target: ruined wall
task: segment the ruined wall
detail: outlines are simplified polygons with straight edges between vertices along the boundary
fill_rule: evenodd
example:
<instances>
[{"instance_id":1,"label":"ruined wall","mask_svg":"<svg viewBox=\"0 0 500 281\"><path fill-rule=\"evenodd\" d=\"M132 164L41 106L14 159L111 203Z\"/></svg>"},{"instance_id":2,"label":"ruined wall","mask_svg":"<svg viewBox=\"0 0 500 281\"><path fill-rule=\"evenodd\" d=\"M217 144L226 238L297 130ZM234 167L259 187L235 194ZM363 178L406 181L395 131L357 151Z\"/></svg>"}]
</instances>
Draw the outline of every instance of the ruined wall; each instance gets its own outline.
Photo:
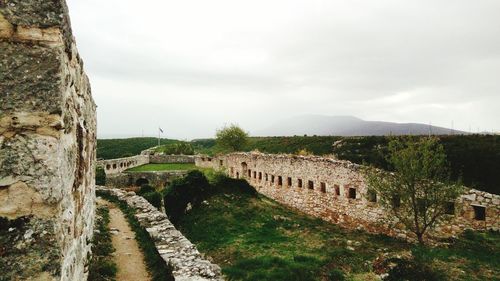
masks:
<instances>
[{"instance_id":1,"label":"ruined wall","mask_svg":"<svg viewBox=\"0 0 500 281\"><path fill-rule=\"evenodd\" d=\"M95 105L90 92L90 86L72 36L66 3L61 0L42 1L38 0L2 0L0 4L0 237L0 272L5 279L73 280L86 280L86 262L92 234L95 194L94 185L95 135L96 129Z\"/></svg>"},{"instance_id":2,"label":"ruined wall","mask_svg":"<svg viewBox=\"0 0 500 281\"><path fill-rule=\"evenodd\" d=\"M234 153L218 157L211 158L200 156L196 158L196 166L225 170L232 177L245 179L261 193L281 203L292 207L319 218L353 228L362 228L371 232L382 233L402 238L411 238L402 225L397 223L391 215L378 204L374 198L368 198L366 182L360 170L361 166L350 162L311 156L275 155L256 153ZM467 228L478 229L489 229L498 230L500 226L500 196L471 189L455 201L454 214L450 216L451 222L439 225L434 233L447 236L457 234ZM482 210L486 211L484 220L477 216Z\"/></svg>"},{"instance_id":3,"label":"ruined wall","mask_svg":"<svg viewBox=\"0 0 500 281\"><path fill-rule=\"evenodd\" d=\"M193 163L196 161L195 160L194 156L190 155L157 155L153 154L149 156L149 163L155 164L170 163Z\"/></svg>"},{"instance_id":4,"label":"ruined wall","mask_svg":"<svg viewBox=\"0 0 500 281\"><path fill-rule=\"evenodd\" d=\"M107 175L116 174L120 173L130 168L131 168L147 164L149 163L149 155L136 155L134 156L121 158L104 160L100 160L97 162L97 166L102 167Z\"/></svg>"},{"instance_id":5,"label":"ruined wall","mask_svg":"<svg viewBox=\"0 0 500 281\"><path fill-rule=\"evenodd\" d=\"M164 187L171 183L174 179L184 177L187 173L187 171L150 171L146 172L126 172L118 174L114 174L107 177L106 182L106 186L118 188L124 188L132 186L141 186L145 184L150 185L154 187Z\"/></svg>"}]
</instances>

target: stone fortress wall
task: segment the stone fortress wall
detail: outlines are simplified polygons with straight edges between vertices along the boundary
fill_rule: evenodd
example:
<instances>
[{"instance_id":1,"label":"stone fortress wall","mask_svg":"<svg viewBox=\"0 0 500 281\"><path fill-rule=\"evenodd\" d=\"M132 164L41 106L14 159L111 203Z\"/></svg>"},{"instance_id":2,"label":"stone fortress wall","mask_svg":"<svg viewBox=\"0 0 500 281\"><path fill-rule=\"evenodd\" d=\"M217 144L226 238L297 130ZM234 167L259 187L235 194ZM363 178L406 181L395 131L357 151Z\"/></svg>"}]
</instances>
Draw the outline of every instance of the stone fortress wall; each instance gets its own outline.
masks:
<instances>
[{"instance_id":1,"label":"stone fortress wall","mask_svg":"<svg viewBox=\"0 0 500 281\"><path fill-rule=\"evenodd\" d=\"M119 158L113 159L101 160L97 161L97 166L102 167L107 175L118 174L128 169L139 166L147 164L177 163L195 163L195 157L190 155L168 155L156 154L150 153L150 149L141 152L141 154L129 157Z\"/></svg>"},{"instance_id":2,"label":"stone fortress wall","mask_svg":"<svg viewBox=\"0 0 500 281\"><path fill-rule=\"evenodd\" d=\"M128 169L150 163L149 156L147 155L135 155L135 156L120 158L104 160L97 161L97 166L102 167L107 175L118 174Z\"/></svg>"},{"instance_id":3,"label":"stone fortress wall","mask_svg":"<svg viewBox=\"0 0 500 281\"><path fill-rule=\"evenodd\" d=\"M361 172L361 166L347 161L343 161L313 156L300 156L277 154L247 153L234 153L217 157L197 156L196 161L197 166L222 170L232 177L245 179L261 193L281 203L327 221L337 223L350 228L360 228L377 233L382 233L397 237L413 239L403 226L397 223L391 215L378 204L376 196L367 196L367 184ZM449 214L450 222L441 224L434 230L433 234L443 236L455 235L468 228L477 230L490 229L499 231L500 225L500 196L473 189L469 189L454 202L450 206Z\"/></svg>"},{"instance_id":4,"label":"stone fortress wall","mask_svg":"<svg viewBox=\"0 0 500 281\"><path fill-rule=\"evenodd\" d=\"M106 186L111 186L117 188L126 188L132 186L141 186L145 184L150 185L154 187L165 187L171 183L174 179L181 178L187 174L187 171L177 171L159 171L137 172L125 172L117 174L108 175L106 179Z\"/></svg>"},{"instance_id":5,"label":"stone fortress wall","mask_svg":"<svg viewBox=\"0 0 500 281\"><path fill-rule=\"evenodd\" d=\"M85 280L88 273L87 263L93 231L95 190L94 179L96 124L95 105L91 95L91 89L73 38L66 3L62 0L43 1L39 0L10 0L0 2L0 222L4 227L0 228L0 234L8 246L0 256L3 271L0 275L7 280L31 279L36 280Z\"/></svg>"}]
</instances>

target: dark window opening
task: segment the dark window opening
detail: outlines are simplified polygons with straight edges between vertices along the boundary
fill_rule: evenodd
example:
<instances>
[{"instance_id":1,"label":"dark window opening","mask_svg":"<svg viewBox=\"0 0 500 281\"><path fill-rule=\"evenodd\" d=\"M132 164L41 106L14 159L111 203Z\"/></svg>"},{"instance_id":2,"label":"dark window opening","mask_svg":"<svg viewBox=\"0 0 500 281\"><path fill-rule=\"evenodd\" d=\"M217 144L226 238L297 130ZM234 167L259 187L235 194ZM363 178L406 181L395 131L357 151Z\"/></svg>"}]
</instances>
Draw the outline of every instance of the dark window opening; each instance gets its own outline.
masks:
<instances>
[{"instance_id":1,"label":"dark window opening","mask_svg":"<svg viewBox=\"0 0 500 281\"><path fill-rule=\"evenodd\" d=\"M239 179L239 172L236 172L236 178Z\"/></svg>"},{"instance_id":2,"label":"dark window opening","mask_svg":"<svg viewBox=\"0 0 500 281\"><path fill-rule=\"evenodd\" d=\"M474 219L484 221L486 218L486 208L482 206L480 206L472 205L472 206L474 210Z\"/></svg>"},{"instance_id":3,"label":"dark window opening","mask_svg":"<svg viewBox=\"0 0 500 281\"><path fill-rule=\"evenodd\" d=\"M106 165L106 170L109 170L111 167L111 165L109 164Z\"/></svg>"},{"instance_id":4,"label":"dark window opening","mask_svg":"<svg viewBox=\"0 0 500 281\"><path fill-rule=\"evenodd\" d=\"M257 177L257 173L255 170L253 173L253 178L256 179Z\"/></svg>"},{"instance_id":5,"label":"dark window opening","mask_svg":"<svg viewBox=\"0 0 500 281\"><path fill-rule=\"evenodd\" d=\"M258 179L261 180L262 180L262 172L259 172L259 174Z\"/></svg>"},{"instance_id":6,"label":"dark window opening","mask_svg":"<svg viewBox=\"0 0 500 281\"><path fill-rule=\"evenodd\" d=\"M293 178L289 177L287 179L287 185L288 187L292 186L292 179Z\"/></svg>"},{"instance_id":7,"label":"dark window opening","mask_svg":"<svg viewBox=\"0 0 500 281\"><path fill-rule=\"evenodd\" d=\"M314 182L310 180L308 182L308 188L310 189L314 189Z\"/></svg>"},{"instance_id":8,"label":"dark window opening","mask_svg":"<svg viewBox=\"0 0 500 281\"><path fill-rule=\"evenodd\" d=\"M281 186L282 184L282 177L280 176L278 176L278 185Z\"/></svg>"},{"instance_id":9,"label":"dark window opening","mask_svg":"<svg viewBox=\"0 0 500 281\"><path fill-rule=\"evenodd\" d=\"M208 161L212 161L212 158L208 158Z\"/></svg>"},{"instance_id":10,"label":"dark window opening","mask_svg":"<svg viewBox=\"0 0 500 281\"><path fill-rule=\"evenodd\" d=\"M248 173L248 177L251 178L251 170L249 168Z\"/></svg>"},{"instance_id":11,"label":"dark window opening","mask_svg":"<svg viewBox=\"0 0 500 281\"><path fill-rule=\"evenodd\" d=\"M273 175L271 175L271 183L274 183L275 179L275 176Z\"/></svg>"},{"instance_id":12,"label":"dark window opening","mask_svg":"<svg viewBox=\"0 0 500 281\"><path fill-rule=\"evenodd\" d=\"M223 160L219 160L219 165L222 166L223 166Z\"/></svg>"},{"instance_id":13,"label":"dark window opening","mask_svg":"<svg viewBox=\"0 0 500 281\"><path fill-rule=\"evenodd\" d=\"M352 199L356 199L356 189L354 188L349 188L348 198Z\"/></svg>"},{"instance_id":14,"label":"dark window opening","mask_svg":"<svg viewBox=\"0 0 500 281\"><path fill-rule=\"evenodd\" d=\"M321 182L320 185L320 190L322 193L326 193L326 184L323 182Z\"/></svg>"},{"instance_id":15,"label":"dark window opening","mask_svg":"<svg viewBox=\"0 0 500 281\"><path fill-rule=\"evenodd\" d=\"M455 203L453 202L447 202L445 205L445 214L452 215L456 214L455 213Z\"/></svg>"},{"instance_id":16,"label":"dark window opening","mask_svg":"<svg viewBox=\"0 0 500 281\"><path fill-rule=\"evenodd\" d=\"M265 173L265 180L267 183L268 179L268 175L269 174Z\"/></svg>"},{"instance_id":17,"label":"dark window opening","mask_svg":"<svg viewBox=\"0 0 500 281\"><path fill-rule=\"evenodd\" d=\"M113 164L113 169L116 169L117 167L117 165L115 164Z\"/></svg>"},{"instance_id":18,"label":"dark window opening","mask_svg":"<svg viewBox=\"0 0 500 281\"><path fill-rule=\"evenodd\" d=\"M377 193L373 190L368 190L367 194L368 198L368 201L371 202L377 202Z\"/></svg>"},{"instance_id":19,"label":"dark window opening","mask_svg":"<svg viewBox=\"0 0 500 281\"><path fill-rule=\"evenodd\" d=\"M303 187L303 184L302 179L298 179L297 182L298 180L298 187L301 188Z\"/></svg>"},{"instance_id":20,"label":"dark window opening","mask_svg":"<svg viewBox=\"0 0 500 281\"><path fill-rule=\"evenodd\" d=\"M334 184L335 194L336 196L340 196L340 186L336 184Z\"/></svg>"}]
</instances>

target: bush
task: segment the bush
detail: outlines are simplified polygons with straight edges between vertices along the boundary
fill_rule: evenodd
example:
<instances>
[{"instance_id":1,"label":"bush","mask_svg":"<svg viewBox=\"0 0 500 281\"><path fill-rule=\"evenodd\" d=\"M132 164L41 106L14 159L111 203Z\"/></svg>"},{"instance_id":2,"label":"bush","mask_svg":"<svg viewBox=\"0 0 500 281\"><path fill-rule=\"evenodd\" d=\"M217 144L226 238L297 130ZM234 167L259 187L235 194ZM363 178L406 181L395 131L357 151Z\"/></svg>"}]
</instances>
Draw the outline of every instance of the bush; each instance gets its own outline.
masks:
<instances>
[{"instance_id":1,"label":"bush","mask_svg":"<svg viewBox=\"0 0 500 281\"><path fill-rule=\"evenodd\" d=\"M331 281L342 281L346 280L344 273L341 270L337 269L333 269L328 272L328 280Z\"/></svg>"},{"instance_id":2,"label":"bush","mask_svg":"<svg viewBox=\"0 0 500 281\"><path fill-rule=\"evenodd\" d=\"M426 263L417 258L413 259L396 259L391 262L396 262L396 266L394 267L388 272L389 276L383 280L387 281L438 281L449 280L443 272L435 269L429 264L431 263Z\"/></svg>"},{"instance_id":3,"label":"bush","mask_svg":"<svg viewBox=\"0 0 500 281\"><path fill-rule=\"evenodd\" d=\"M231 178L226 175L221 173L218 173L214 175L211 183L215 186L217 192L232 193L251 195L256 195L257 193L254 187L249 184L246 180L242 179L235 179Z\"/></svg>"},{"instance_id":4,"label":"bush","mask_svg":"<svg viewBox=\"0 0 500 281\"><path fill-rule=\"evenodd\" d=\"M103 167L96 167L95 176L95 184L98 185L104 186L106 183L106 175Z\"/></svg>"},{"instance_id":5,"label":"bush","mask_svg":"<svg viewBox=\"0 0 500 281\"><path fill-rule=\"evenodd\" d=\"M164 201L167 217L175 224L182 215L183 215L188 204L197 205L211 194L211 187L207 179L203 173L197 170L194 170L189 172L184 178L175 180L170 186L165 189L164 196Z\"/></svg>"},{"instance_id":6,"label":"bush","mask_svg":"<svg viewBox=\"0 0 500 281\"><path fill-rule=\"evenodd\" d=\"M155 152L160 152L169 155L194 155L194 150L193 146L189 143L184 142L180 142L180 143L169 144L167 145L161 146L155 149Z\"/></svg>"},{"instance_id":7,"label":"bush","mask_svg":"<svg viewBox=\"0 0 500 281\"><path fill-rule=\"evenodd\" d=\"M155 191L153 192L148 192L140 195L143 197L150 203L158 209L162 208L161 207L161 202L162 198L160 193Z\"/></svg>"},{"instance_id":8,"label":"bush","mask_svg":"<svg viewBox=\"0 0 500 281\"><path fill-rule=\"evenodd\" d=\"M142 196L147 193L156 192L156 189L153 187L149 185L145 184L146 185L142 185L139 191L135 193L138 195L141 195Z\"/></svg>"}]
</instances>

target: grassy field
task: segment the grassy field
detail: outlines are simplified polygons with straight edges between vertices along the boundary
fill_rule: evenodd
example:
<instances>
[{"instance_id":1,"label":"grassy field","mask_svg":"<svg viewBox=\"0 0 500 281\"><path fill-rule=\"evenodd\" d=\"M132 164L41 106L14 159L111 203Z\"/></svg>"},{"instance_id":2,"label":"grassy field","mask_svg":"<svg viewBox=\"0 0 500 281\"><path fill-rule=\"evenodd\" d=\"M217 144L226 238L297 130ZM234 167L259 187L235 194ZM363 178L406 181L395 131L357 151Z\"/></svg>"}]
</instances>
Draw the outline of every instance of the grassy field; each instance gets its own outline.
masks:
<instances>
[{"instance_id":1,"label":"grassy field","mask_svg":"<svg viewBox=\"0 0 500 281\"><path fill-rule=\"evenodd\" d=\"M127 170L129 172L136 172L155 171L160 171L181 170L190 170L197 169L197 168L194 163L168 163L166 164L148 164L132 168Z\"/></svg>"},{"instance_id":2,"label":"grassy field","mask_svg":"<svg viewBox=\"0 0 500 281\"><path fill-rule=\"evenodd\" d=\"M431 280L499 280L500 270L498 263L500 259L500 235L491 233L481 234L469 233L447 248L420 248L385 236L368 234L361 231L349 231L332 224L306 216L282 206L265 197L239 194L219 194L210 198L207 203L196 207L180 219L178 227L198 248L202 252L212 257L222 268L224 274L231 280L375 280L374 266L377 262L377 258L409 254L412 251L423 259L440 277ZM410 276L408 280L417 280Z\"/></svg>"}]
</instances>

